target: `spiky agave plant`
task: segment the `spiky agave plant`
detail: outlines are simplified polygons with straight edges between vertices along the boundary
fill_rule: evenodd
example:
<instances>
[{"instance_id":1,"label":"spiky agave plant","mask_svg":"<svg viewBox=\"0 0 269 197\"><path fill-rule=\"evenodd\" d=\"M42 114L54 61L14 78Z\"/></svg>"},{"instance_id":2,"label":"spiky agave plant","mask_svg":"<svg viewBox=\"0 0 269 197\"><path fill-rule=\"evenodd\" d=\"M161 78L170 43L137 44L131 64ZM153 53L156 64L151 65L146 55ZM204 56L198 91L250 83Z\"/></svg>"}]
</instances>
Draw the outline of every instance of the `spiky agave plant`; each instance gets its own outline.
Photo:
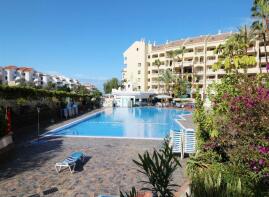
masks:
<instances>
[{"instance_id":1,"label":"spiky agave plant","mask_svg":"<svg viewBox=\"0 0 269 197\"><path fill-rule=\"evenodd\" d=\"M173 174L177 168L181 166L178 160L174 154L173 155L172 149L169 145L169 140L166 138L160 150L154 149L153 154L150 154L147 150L143 155L139 154L139 160L133 160L134 163L139 167L138 171L147 177L147 180L140 181L145 185L142 190L150 191L156 196L163 196L161 197L170 196L174 196L173 191L174 193L179 185L173 183Z\"/></svg>"},{"instance_id":2,"label":"spiky agave plant","mask_svg":"<svg viewBox=\"0 0 269 197\"><path fill-rule=\"evenodd\" d=\"M120 191L120 197L137 197L137 192L135 188L136 187L132 187L131 191L128 193L126 191L124 195L124 193Z\"/></svg>"}]
</instances>

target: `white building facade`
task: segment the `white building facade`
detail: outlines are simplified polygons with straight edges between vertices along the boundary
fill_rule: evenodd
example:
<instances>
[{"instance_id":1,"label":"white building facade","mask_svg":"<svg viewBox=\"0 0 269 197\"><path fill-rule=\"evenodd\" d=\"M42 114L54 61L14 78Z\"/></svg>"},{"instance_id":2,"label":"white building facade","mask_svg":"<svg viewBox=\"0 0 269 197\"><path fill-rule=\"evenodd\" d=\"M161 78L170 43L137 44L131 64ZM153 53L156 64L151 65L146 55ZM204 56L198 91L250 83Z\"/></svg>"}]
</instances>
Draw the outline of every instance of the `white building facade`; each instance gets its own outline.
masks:
<instances>
[{"instance_id":1,"label":"white building facade","mask_svg":"<svg viewBox=\"0 0 269 197\"><path fill-rule=\"evenodd\" d=\"M143 40L134 42L123 54L125 67L122 74L123 80L137 85L137 87L144 91L148 91L158 93L163 93L165 88L163 83L158 81L160 75L167 69L169 69L179 77L183 77L189 81L193 87L198 88L201 95L205 94L207 86L214 81L220 80L226 73L224 68L214 72L212 69L212 65L218 61L218 55L214 53L214 50L221 44L225 43L226 39L233 33L220 33L215 35L208 35L189 38L173 41L158 45L143 42ZM261 72L266 73L266 56L262 41L254 41L248 49L248 54L256 57L257 64L252 66L247 69L249 76L260 72L259 63L261 66ZM168 52L174 50L181 49L184 47L185 49L183 56L179 55L176 60L169 57ZM158 67L153 63L157 59L161 61L161 65ZM196 90L193 88L190 93L193 94ZM269 45L267 51L269 51ZM244 72L242 69L240 72Z\"/></svg>"},{"instance_id":2,"label":"white building facade","mask_svg":"<svg viewBox=\"0 0 269 197\"><path fill-rule=\"evenodd\" d=\"M28 67L19 67L11 65L3 67L0 67L0 84L4 84L12 86L13 85L19 85L23 81L27 83L32 83L33 85L45 87L50 83L54 83L56 87L59 87L66 86L72 89L80 85L80 83L78 80L70 78L63 76L59 76L51 75L40 72L37 71L32 68Z\"/></svg>"}]
</instances>

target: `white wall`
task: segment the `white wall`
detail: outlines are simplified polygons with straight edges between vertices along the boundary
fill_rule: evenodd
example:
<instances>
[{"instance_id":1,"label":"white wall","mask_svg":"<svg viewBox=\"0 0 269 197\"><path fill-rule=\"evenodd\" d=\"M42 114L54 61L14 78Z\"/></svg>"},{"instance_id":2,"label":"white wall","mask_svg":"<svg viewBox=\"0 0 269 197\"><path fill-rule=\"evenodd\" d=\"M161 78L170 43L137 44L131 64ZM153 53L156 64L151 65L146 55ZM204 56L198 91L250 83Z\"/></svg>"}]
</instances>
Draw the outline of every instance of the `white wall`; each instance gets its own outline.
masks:
<instances>
[{"instance_id":1,"label":"white wall","mask_svg":"<svg viewBox=\"0 0 269 197\"><path fill-rule=\"evenodd\" d=\"M141 91L145 91L147 86L147 82L146 77L147 74L146 59L147 44L142 40L141 41L137 41L132 44L124 53L124 63L126 66L126 77L127 83L129 82L133 84L133 85L137 87L137 91L139 86ZM137 73L140 71L140 74Z\"/></svg>"}]
</instances>

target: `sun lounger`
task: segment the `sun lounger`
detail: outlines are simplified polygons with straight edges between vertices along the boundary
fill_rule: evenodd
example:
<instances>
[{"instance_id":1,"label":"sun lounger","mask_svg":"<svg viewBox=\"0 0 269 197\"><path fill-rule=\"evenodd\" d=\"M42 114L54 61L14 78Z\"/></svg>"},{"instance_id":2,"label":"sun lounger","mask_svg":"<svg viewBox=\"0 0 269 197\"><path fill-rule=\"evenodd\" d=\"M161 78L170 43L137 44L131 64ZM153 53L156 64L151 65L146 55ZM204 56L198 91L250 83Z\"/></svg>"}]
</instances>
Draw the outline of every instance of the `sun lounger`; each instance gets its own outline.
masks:
<instances>
[{"instance_id":1,"label":"sun lounger","mask_svg":"<svg viewBox=\"0 0 269 197\"><path fill-rule=\"evenodd\" d=\"M170 130L170 136L171 140L170 143L171 141L170 145L172 146L172 152L175 153L181 153L182 155L182 131L178 131Z\"/></svg>"},{"instance_id":2,"label":"sun lounger","mask_svg":"<svg viewBox=\"0 0 269 197\"><path fill-rule=\"evenodd\" d=\"M189 154L194 153L195 153L196 149L196 144L195 131L192 129L186 129L184 133L185 137L184 135L184 152Z\"/></svg>"},{"instance_id":3,"label":"sun lounger","mask_svg":"<svg viewBox=\"0 0 269 197\"><path fill-rule=\"evenodd\" d=\"M76 165L79 161L84 162L84 157L85 157L84 153L80 152L75 152L73 153L68 157L61 162L59 162L55 164L55 168L58 173L62 170L61 169L65 168L69 168L69 169L72 174L75 170Z\"/></svg>"}]
</instances>

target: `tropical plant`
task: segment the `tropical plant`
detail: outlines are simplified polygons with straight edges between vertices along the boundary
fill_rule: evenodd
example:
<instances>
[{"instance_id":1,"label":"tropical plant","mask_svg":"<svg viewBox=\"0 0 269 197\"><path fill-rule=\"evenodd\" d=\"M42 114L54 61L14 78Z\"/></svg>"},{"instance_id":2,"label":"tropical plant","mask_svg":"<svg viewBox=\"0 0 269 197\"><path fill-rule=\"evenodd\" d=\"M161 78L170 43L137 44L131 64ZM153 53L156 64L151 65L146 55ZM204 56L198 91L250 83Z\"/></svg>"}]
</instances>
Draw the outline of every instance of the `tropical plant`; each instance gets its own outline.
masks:
<instances>
[{"instance_id":1,"label":"tropical plant","mask_svg":"<svg viewBox=\"0 0 269 197\"><path fill-rule=\"evenodd\" d=\"M244 69L246 71L249 66L252 66L256 64L256 58L253 56L249 56L247 53L247 49L250 43L245 43L250 41L249 37L245 35L248 35L247 30L242 32L236 33L229 37L224 44L220 44L215 50L215 53L219 55L218 61L212 66L213 70L217 70L223 67L224 67L225 71L229 73L234 72L238 73L239 68L240 69Z\"/></svg>"},{"instance_id":2,"label":"tropical plant","mask_svg":"<svg viewBox=\"0 0 269 197\"><path fill-rule=\"evenodd\" d=\"M120 191L120 197L137 197L137 193L138 194L135 188L136 187L132 187L131 191L128 193L126 191L124 195L124 193Z\"/></svg>"},{"instance_id":3,"label":"tropical plant","mask_svg":"<svg viewBox=\"0 0 269 197\"><path fill-rule=\"evenodd\" d=\"M120 87L120 83L118 79L117 78L113 78L109 80L107 80L103 85L104 91L107 95L108 94L112 92L112 89L118 89Z\"/></svg>"},{"instance_id":4,"label":"tropical plant","mask_svg":"<svg viewBox=\"0 0 269 197\"><path fill-rule=\"evenodd\" d=\"M48 90L56 90L57 88L56 89L56 84L50 81L51 82L48 82L46 87L44 87Z\"/></svg>"},{"instance_id":5,"label":"tropical plant","mask_svg":"<svg viewBox=\"0 0 269 197\"><path fill-rule=\"evenodd\" d=\"M63 91L51 91L43 89L38 89L29 87L11 86L0 85L0 98L9 99L14 99L21 98L30 99L28 98L35 99L39 99L45 97L52 97L61 98L65 97L76 98L88 98L86 97L92 98L93 93L94 91L89 94L81 94ZM100 97L101 95L102 94L98 91L97 90L96 96Z\"/></svg>"},{"instance_id":6,"label":"tropical plant","mask_svg":"<svg viewBox=\"0 0 269 197\"><path fill-rule=\"evenodd\" d=\"M196 93L195 100L194 123L195 121L196 125L196 131L197 147L199 148L209 139L210 135L210 130L212 130L212 124L211 117L206 115L208 114L207 113L204 107L204 102L199 94L198 90Z\"/></svg>"},{"instance_id":7,"label":"tropical plant","mask_svg":"<svg viewBox=\"0 0 269 197\"><path fill-rule=\"evenodd\" d=\"M162 147L158 152L155 148L152 155L147 151L142 155L138 154L139 160L133 160L134 163L139 167L138 171L147 177L147 180L141 181L143 184L151 186L145 186L142 190L150 191L157 196L165 197L166 196L174 196L174 193L176 190L177 185L173 183L173 175L175 171L180 165L180 164L176 156L173 154L172 149L169 145L169 140L166 138Z\"/></svg>"},{"instance_id":8,"label":"tropical plant","mask_svg":"<svg viewBox=\"0 0 269 197\"><path fill-rule=\"evenodd\" d=\"M74 88L73 92L80 94L90 94L91 92L91 90L88 90L85 86L81 85L78 85L78 86Z\"/></svg>"},{"instance_id":9,"label":"tropical plant","mask_svg":"<svg viewBox=\"0 0 269 197\"><path fill-rule=\"evenodd\" d=\"M160 71L159 67L161 66L162 62L158 59L156 59L153 63L153 65L157 66L158 78L160 77ZM158 93L160 90L160 82L158 79Z\"/></svg>"},{"instance_id":10,"label":"tropical plant","mask_svg":"<svg viewBox=\"0 0 269 197\"><path fill-rule=\"evenodd\" d=\"M171 85L175 80L176 78L174 74L168 69L166 69L161 75L159 78L159 81L163 82L165 85L165 91L168 95L170 93L170 89Z\"/></svg>"},{"instance_id":11,"label":"tropical plant","mask_svg":"<svg viewBox=\"0 0 269 197\"><path fill-rule=\"evenodd\" d=\"M167 52L167 56L170 58L172 58L173 70L174 72L175 70L174 61L179 61L177 60L181 59L181 73L180 73L183 80L183 62L184 54L186 50L185 46L183 46L179 49L168 51ZM181 54L181 58L180 56Z\"/></svg>"},{"instance_id":12,"label":"tropical plant","mask_svg":"<svg viewBox=\"0 0 269 197\"><path fill-rule=\"evenodd\" d=\"M173 92L174 96L178 98L182 96L187 94L188 92L188 88L190 88L190 85L188 81L180 79L177 78L174 83L173 88Z\"/></svg>"},{"instance_id":13,"label":"tropical plant","mask_svg":"<svg viewBox=\"0 0 269 197\"><path fill-rule=\"evenodd\" d=\"M228 182L227 184L223 178L221 173L215 175L207 174L200 174L193 177L192 182L190 186L191 193L190 197L204 197L202 196L211 197L242 197L249 196L247 195L249 194L244 191L243 192L242 185L240 177L236 179Z\"/></svg>"},{"instance_id":14,"label":"tropical plant","mask_svg":"<svg viewBox=\"0 0 269 197\"><path fill-rule=\"evenodd\" d=\"M252 24L252 28L255 32L257 36L258 39L262 39L263 41L264 48L265 52L266 66L268 63L267 50L266 46L267 44L267 39L268 35L267 34L268 29L267 22L269 14L269 1L267 0L254 0L253 3L251 10L254 21ZM268 70L267 71L268 73Z\"/></svg>"}]
</instances>

